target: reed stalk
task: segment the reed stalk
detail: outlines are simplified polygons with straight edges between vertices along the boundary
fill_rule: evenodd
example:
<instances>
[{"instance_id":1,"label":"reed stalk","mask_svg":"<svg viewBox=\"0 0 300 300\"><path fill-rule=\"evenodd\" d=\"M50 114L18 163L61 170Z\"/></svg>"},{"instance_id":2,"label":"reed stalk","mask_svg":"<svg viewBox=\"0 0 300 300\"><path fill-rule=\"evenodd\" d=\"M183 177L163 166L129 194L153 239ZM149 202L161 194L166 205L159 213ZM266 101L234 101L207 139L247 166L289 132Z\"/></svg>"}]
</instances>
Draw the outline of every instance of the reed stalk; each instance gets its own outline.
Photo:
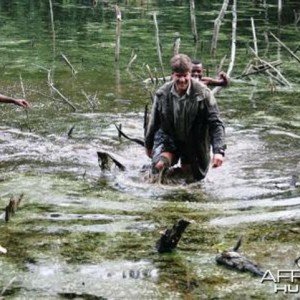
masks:
<instances>
[{"instance_id":1,"label":"reed stalk","mask_svg":"<svg viewBox=\"0 0 300 300\"><path fill-rule=\"evenodd\" d=\"M30 126L29 115L28 110L29 109L25 108L26 120L26 124L29 131L30 132L32 131ZM26 99L26 95L24 86L21 74L20 75L20 84L21 86L23 99Z\"/></svg>"}]
</instances>

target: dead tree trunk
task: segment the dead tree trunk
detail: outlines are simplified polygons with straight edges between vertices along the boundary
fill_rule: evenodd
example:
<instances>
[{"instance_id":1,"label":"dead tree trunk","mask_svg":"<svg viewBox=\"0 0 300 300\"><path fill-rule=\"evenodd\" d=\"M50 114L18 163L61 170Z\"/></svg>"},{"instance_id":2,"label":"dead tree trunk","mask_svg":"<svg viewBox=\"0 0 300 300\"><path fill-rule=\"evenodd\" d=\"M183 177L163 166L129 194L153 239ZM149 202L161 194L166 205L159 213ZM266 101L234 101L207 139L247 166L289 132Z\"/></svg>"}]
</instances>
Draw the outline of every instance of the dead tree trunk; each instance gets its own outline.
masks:
<instances>
[{"instance_id":1,"label":"dead tree trunk","mask_svg":"<svg viewBox=\"0 0 300 300\"><path fill-rule=\"evenodd\" d=\"M227 75L229 78L231 74L234 66L236 53L236 40L237 22L237 0L233 0L232 9L232 29L231 48L231 58L229 66L227 71ZM213 89L212 92L214 95L218 93L222 88L220 86Z\"/></svg>"},{"instance_id":2,"label":"dead tree trunk","mask_svg":"<svg viewBox=\"0 0 300 300\"><path fill-rule=\"evenodd\" d=\"M258 56L258 52L257 39L256 34L255 25L253 17L251 17L252 35L253 33L253 43L255 52Z\"/></svg>"},{"instance_id":3,"label":"dead tree trunk","mask_svg":"<svg viewBox=\"0 0 300 300\"><path fill-rule=\"evenodd\" d=\"M115 9L116 13L116 37L115 54L115 62L117 62L119 61L120 51L120 44L121 26L121 12L118 6L116 5Z\"/></svg>"},{"instance_id":4,"label":"dead tree trunk","mask_svg":"<svg viewBox=\"0 0 300 300\"><path fill-rule=\"evenodd\" d=\"M153 16L156 32L156 42L157 50L159 61L161 68L164 81L165 81L165 74L162 60L161 47L160 41L159 38L159 30L157 20L156 13L154 13Z\"/></svg>"},{"instance_id":5,"label":"dead tree trunk","mask_svg":"<svg viewBox=\"0 0 300 300\"><path fill-rule=\"evenodd\" d=\"M211 55L214 57L217 49L217 44L221 23L224 18L224 16L228 6L229 0L224 0L222 7L217 18L214 22L214 28L212 42L211 51Z\"/></svg>"},{"instance_id":6,"label":"dead tree trunk","mask_svg":"<svg viewBox=\"0 0 300 300\"><path fill-rule=\"evenodd\" d=\"M282 9L282 0L278 0L278 19L279 25L281 23Z\"/></svg>"},{"instance_id":7,"label":"dead tree trunk","mask_svg":"<svg viewBox=\"0 0 300 300\"><path fill-rule=\"evenodd\" d=\"M196 21L195 12L195 4L194 0L190 0L190 14L191 20L192 32L195 44L198 40L198 37Z\"/></svg>"}]
</instances>

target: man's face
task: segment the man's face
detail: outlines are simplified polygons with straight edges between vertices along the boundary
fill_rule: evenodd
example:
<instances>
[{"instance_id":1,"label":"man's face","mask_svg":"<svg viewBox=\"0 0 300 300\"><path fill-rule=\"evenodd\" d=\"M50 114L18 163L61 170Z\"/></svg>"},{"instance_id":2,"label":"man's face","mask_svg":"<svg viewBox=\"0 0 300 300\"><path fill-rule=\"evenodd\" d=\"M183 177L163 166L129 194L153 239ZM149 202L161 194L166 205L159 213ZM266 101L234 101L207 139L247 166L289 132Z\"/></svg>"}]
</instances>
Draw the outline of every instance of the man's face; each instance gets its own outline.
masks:
<instances>
[{"instance_id":1,"label":"man's face","mask_svg":"<svg viewBox=\"0 0 300 300\"><path fill-rule=\"evenodd\" d=\"M199 80L200 80L203 75L203 68L202 64L193 64L192 67L192 72L191 76L196 79Z\"/></svg>"},{"instance_id":2,"label":"man's face","mask_svg":"<svg viewBox=\"0 0 300 300\"><path fill-rule=\"evenodd\" d=\"M174 72L173 74L172 72L172 78L175 83L175 86L176 92L180 95L186 94L185 93L189 86L189 83L191 79L191 74L190 72L182 73L178 73Z\"/></svg>"}]
</instances>

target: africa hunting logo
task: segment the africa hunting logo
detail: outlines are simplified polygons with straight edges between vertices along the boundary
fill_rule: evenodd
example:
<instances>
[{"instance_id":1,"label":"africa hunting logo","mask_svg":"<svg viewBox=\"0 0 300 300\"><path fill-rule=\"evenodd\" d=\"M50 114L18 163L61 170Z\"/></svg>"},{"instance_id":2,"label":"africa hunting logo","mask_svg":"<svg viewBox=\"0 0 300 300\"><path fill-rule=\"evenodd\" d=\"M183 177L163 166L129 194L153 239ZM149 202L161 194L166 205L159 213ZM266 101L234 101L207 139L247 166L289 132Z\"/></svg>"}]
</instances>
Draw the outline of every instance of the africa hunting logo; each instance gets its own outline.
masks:
<instances>
[{"instance_id":1,"label":"africa hunting logo","mask_svg":"<svg viewBox=\"0 0 300 300\"><path fill-rule=\"evenodd\" d=\"M281 292L285 294L294 294L299 293L300 290L299 285L295 282L300 282L300 270L279 270L278 269L276 273L273 273L269 270L267 270L262 277L261 282L262 283L269 282L273 282L274 284L274 293L279 293Z\"/></svg>"}]
</instances>

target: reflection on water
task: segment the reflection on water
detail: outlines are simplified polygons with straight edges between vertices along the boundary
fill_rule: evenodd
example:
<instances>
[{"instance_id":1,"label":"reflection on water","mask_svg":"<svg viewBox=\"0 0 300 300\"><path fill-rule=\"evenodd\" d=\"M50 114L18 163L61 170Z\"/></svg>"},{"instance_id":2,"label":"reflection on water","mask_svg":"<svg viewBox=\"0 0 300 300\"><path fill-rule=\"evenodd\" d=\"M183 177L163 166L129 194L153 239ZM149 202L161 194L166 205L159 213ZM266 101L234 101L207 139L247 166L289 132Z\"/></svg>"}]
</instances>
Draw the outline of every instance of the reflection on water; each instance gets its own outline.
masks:
<instances>
[{"instance_id":1,"label":"reflection on water","mask_svg":"<svg viewBox=\"0 0 300 300\"><path fill-rule=\"evenodd\" d=\"M27 263L28 271L24 277L23 285L30 291L33 283L37 292L44 296L67 295L71 293L80 297L85 294L105 299L131 299L135 298L140 299L158 298L163 295L155 285L159 275L158 271L150 262L144 261L137 262L123 261L118 261L110 262L108 261L101 264L85 265L66 265L59 263L32 265ZM27 294L27 298L35 295L33 290Z\"/></svg>"}]
</instances>

